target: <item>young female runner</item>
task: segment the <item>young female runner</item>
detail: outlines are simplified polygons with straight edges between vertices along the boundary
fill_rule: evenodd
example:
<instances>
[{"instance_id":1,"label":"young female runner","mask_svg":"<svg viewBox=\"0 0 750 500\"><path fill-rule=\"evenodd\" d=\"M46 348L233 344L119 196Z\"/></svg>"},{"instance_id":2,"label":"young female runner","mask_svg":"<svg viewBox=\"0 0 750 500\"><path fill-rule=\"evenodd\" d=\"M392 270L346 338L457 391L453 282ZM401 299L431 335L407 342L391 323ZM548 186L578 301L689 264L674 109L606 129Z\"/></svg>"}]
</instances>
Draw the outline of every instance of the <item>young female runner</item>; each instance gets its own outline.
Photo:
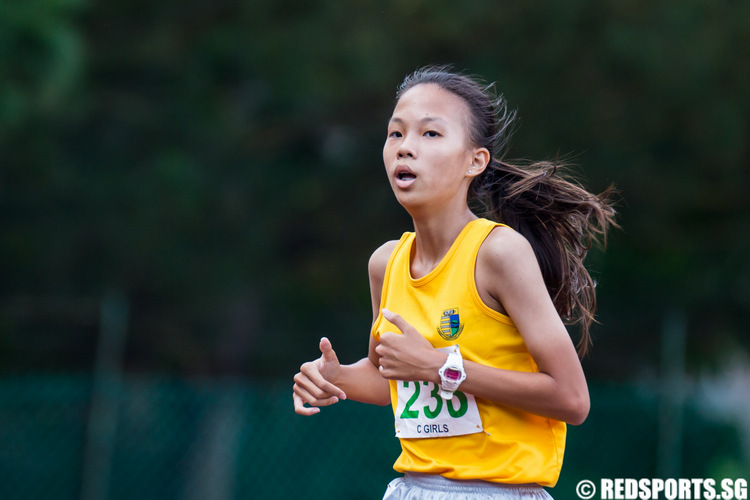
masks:
<instances>
[{"instance_id":1,"label":"young female runner","mask_svg":"<svg viewBox=\"0 0 750 500\"><path fill-rule=\"evenodd\" d=\"M542 162L519 168L502 160L514 116L503 100L476 80L443 68L427 67L410 74L400 86L383 151L384 164L394 194L413 219L415 230L378 248L370 259L369 272L374 318L367 357L351 365L340 365L328 338L320 339L321 358L304 364L294 379L294 404L296 413L309 416L343 399L393 406L396 431L403 449L393 468L406 474L389 485L384 498L551 498L541 486L555 486L562 466L567 424L581 424L589 412L589 394L579 358L563 322L582 324L578 355L586 352L595 306L594 284L583 263L587 249L613 225L614 211L608 201L609 191L595 196L562 176L555 163ZM490 220L474 215L481 208Z\"/></svg>"}]
</instances>

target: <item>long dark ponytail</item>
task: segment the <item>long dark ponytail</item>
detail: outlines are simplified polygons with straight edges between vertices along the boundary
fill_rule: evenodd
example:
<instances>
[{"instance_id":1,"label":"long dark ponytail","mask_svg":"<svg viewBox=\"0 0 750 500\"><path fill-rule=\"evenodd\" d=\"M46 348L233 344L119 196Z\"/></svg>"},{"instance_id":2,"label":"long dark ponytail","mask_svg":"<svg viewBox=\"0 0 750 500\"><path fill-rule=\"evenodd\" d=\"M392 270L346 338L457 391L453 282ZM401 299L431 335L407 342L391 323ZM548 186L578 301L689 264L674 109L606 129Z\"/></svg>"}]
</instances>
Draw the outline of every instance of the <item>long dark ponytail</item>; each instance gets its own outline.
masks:
<instances>
[{"instance_id":1,"label":"long dark ponytail","mask_svg":"<svg viewBox=\"0 0 750 500\"><path fill-rule=\"evenodd\" d=\"M585 355L591 343L590 329L596 309L595 284L584 264L586 253L595 243L606 243L606 234L609 227L615 225L615 211L612 205L612 186L598 196L589 192L566 172L564 164L556 160L519 165L502 160L509 141L516 113L509 110L503 97L496 94L493 85L483 85L478 79L452 72L449 67L425 67L409 75L399 87L397 98L418 84L435 84L461 98L467 103L471 114L470 132L473 143L490 151L491 159L485 171L474 179L469 189L468 200L473 209L480 215L508 225L524 236L531 244L539 263L546 286L558 313L567 324L580 324L581 336L577 346L580 357Z\"/></svg>"}]
</instances>

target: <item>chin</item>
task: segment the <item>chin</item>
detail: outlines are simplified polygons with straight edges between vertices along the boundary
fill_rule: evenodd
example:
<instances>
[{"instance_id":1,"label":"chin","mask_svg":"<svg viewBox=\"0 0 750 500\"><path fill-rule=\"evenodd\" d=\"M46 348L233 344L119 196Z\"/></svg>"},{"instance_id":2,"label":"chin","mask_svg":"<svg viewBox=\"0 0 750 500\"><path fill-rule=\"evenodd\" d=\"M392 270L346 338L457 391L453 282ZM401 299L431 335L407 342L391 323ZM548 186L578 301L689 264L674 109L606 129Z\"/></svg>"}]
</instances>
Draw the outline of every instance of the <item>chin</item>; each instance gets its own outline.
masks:
<instances>
[{"instance_id":1,"label":"chin","mask_svg":"<svg viewBox=\"0 0 750 500\"><path fill-rule=\"evenodd\" d=\"M413 217L419 214L424 212L426 208L425 203L421 202L414 197L402 196L396 196L397 200L402 207Z\"/></svg>"}]
</instances>

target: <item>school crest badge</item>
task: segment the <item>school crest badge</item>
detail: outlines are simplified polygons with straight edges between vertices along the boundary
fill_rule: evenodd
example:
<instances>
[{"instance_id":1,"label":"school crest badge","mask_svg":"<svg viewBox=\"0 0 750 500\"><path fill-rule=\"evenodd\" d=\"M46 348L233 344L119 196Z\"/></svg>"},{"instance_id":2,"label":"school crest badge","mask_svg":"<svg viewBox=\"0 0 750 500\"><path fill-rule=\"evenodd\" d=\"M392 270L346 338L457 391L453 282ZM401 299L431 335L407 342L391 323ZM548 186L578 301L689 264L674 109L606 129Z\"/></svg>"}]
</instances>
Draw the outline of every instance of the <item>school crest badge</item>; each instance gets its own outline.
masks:
<instances>
[{"instance_id":1,"label":"school crest badge","mask_svg":"<svg viewBox=\"0 0 750 500\"><path fill-rule=\"evenodd\" d=\"M436 329L441 337L446 340L453 340L459 337L464 328L464 324L460 322L459 309L457 308L444 310L440 320L440 326Z\"/></svg>"}]
</instances>

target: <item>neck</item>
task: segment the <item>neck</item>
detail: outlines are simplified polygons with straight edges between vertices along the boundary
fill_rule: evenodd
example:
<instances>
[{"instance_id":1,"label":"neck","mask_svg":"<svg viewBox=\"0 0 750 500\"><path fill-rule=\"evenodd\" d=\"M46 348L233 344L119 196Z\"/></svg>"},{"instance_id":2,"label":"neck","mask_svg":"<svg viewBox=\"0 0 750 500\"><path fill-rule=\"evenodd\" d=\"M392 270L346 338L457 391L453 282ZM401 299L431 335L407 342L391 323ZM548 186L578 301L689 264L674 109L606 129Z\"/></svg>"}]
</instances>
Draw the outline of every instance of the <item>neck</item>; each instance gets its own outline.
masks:
<instances>
[{"instance_id":1,"label":"neck","mask_svg":"<svg viewBox=\"0 0 750 500\"><path fill-rule=\"evenodd\" d=\"M465 226L477 217L471 212L467 206L464 211L447 214L437 214L427 217L413 217L414 226L416 235L415 250L412 261L412 275L416 278L426 275L439 264Z\"/></svg>"}]
</instances>

